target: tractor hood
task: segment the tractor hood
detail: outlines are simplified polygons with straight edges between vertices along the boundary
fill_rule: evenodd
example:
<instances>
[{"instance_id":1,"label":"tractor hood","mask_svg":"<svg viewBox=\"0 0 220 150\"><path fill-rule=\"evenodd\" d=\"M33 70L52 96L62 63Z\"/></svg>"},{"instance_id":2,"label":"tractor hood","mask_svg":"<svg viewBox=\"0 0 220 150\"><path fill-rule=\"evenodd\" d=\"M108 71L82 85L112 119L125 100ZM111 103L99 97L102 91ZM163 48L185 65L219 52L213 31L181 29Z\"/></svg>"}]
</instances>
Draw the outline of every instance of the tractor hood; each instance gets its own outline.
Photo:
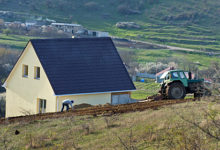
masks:
<instances>
[{"instance_id":1,"label":"tractor hood","mask_svg":"<svg viewBox=\"0 0 220 150\"><path fill-rule=\"evenodd\" d=\"M168 71L167 71L165 72L164 72L160 78L160 79L164 79L168 73Z\"/></svg>"}]
</instances>

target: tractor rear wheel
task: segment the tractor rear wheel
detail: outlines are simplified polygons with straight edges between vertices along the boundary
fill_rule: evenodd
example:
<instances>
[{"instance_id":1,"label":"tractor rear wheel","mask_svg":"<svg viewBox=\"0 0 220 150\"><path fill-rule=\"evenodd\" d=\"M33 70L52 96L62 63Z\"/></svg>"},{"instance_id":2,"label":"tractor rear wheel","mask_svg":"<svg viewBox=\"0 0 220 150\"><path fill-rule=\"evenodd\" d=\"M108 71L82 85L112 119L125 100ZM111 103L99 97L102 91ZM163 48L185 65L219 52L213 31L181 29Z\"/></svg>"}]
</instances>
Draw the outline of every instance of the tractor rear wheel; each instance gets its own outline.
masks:
<instances>
[{"instance_id":1,"label":"tractor rear wheel","mask_svg":"<svg viewBox=\"0 0 220 150\"><path fill-rule=\"evenodd\" d=\"M177 83L173 83L168 86L166 90L166 94L169 100L170 99L184 99L186 94L186 92L185 88L182 83L175 82Z\"/></svg>"}]
</instances>

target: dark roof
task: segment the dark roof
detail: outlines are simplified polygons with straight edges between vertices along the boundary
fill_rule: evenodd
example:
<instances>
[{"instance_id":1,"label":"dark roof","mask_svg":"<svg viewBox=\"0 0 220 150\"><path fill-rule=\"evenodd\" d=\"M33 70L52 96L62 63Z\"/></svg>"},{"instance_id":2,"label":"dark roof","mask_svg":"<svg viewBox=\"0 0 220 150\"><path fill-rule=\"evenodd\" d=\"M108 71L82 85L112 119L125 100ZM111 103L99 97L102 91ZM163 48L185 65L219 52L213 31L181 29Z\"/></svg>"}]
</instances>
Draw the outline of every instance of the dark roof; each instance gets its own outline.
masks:
<instances>
[{"instance_id":1,"label":"dark roof","mask_svg":"<svg viewBox=\"0 0 220 150\"><path fill-rule=\"evenodd\" d=\"M134 90L135 88L121 59L111 39L112 38L76 38L72 39L70 38L68 39L36 39L30 40L43 67L45 71L53 89L56 95L74 94L87 93L102 92L119 91L130 90Z\"/></svg>"}]
</instances>

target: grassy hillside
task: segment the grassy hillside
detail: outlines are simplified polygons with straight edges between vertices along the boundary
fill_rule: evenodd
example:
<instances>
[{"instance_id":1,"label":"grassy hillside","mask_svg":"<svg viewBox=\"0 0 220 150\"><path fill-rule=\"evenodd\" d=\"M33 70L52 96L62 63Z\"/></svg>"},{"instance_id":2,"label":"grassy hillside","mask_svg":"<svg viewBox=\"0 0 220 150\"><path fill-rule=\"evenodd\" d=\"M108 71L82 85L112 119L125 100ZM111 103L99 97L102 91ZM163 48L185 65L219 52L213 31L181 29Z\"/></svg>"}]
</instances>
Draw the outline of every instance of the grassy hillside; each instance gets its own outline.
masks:
<instances>
[{"instance_id":1,"label":"grassy hillside","mask_svg":"<svg viewBox=\"0 0 220 150\"><path fill-rule=\"evenodd\" d=\"M207 69L213 63L211 62L216 62L220 63L220 56L205 54L207 53L195 52L191 52L181 51L175 50L177 51L165 49L143 49L129 48L117 47L120 53L121 52L125 51L128 52L133 52L135 56L135 60L140 64L143 64L151 62L164 62L166 63L171 62L175 62L180 66L178 67L183 69L188 66L186 65L191 65L196 64L196 65L200 70Z\"/></svg>"},{"instance_id":2,"label":"grassy hillside","mask_svg":"<svg viewBox=\"0 0 220 150\"><path fill-rule=\"evenodd\" d=\"M213 61L218 62L220 63L220 61L219 56L210 55L203 53L195 52L197 53L192 52L176 51L165 49L138 49L134 48L122 47L118 46L118 51L134 52L135 56L135 60L139 63L143 63L154 62L162 61L164 60L177 62L180 66L181 67L187 63L185 62L199 62L200 64L199 69L204 69L208 68ZM13 48L11 49L23 50L27 43L30 39L39 38L43 38L41 37L35 37L19 35L10 35L10 33L7 37L5 34L0 34L0 46Z\"/></svg>"},{"instance_id":3,"label":"grassy hillside","mask_svg":"<svg viewBox=\"0 0 220 150\"><path fill-rule=\"evenodd\" d=\"M31 0L0 0L0 9L6 11L11 11L11 15L2 15L2 18L8 21L20 20L23 21L40 17L54 19L59 22L75 23L79 23L88 28L106 31L110 32L111 35L122 37L155 42L183 47L207 50L220 50L220 36L218 35L220 22L220 2L215 0L184 0L186 1L178 0L115 0L104 1L102 0L76 0L72 1L68 0L41 0L37 1ZM133 21L141 25L141 29L120 29L115 26L115 24L120 21Z\"/></svg>"},{"instance_id":4,"label":"grassy hillside","mask_svg":"<svg viewBox=\"0 0 220 150\"><path fill-rule=\"evenodd\" d=\"M136 99L145 99L149 96L151 96L158 93L159 89L160 89L160 85L157 83L155 83L155 80L147 79L144 83L140 82L134 82L135 86L137 90L137 91L132 92L131 97L131 98Z\"/></svg>"},{"instance_id":5,"label":"grassy hillside","mask_svg":"<svg viewBox=\"0 0 220 150\"><path fill-rule=\"evenodd\" d=\"M219 136L219 132L216 127L207 115L211 113L211 117L214 117L214 121L218 121L219 114L214 112L220 109L220 105L213 102L199 101L201 102L193 102L171 106L167 106L156 110L148 110L141 112L136 112L112 116L99 116L95 117L91 116L74 117L70 117L58 119L54 119L39 121L31 121L30 123L22 122L5 125L0 125L0 149L79 149L88 149L92 150L103 149L115 149L119 150L126 149L138 149L142 150L146 149L150 150L159 149L173 149L177 150L184 149L218 149L220 144L218 140L208 135L191 123L186 121L187 120L197 124L203 129L209 126L209 130L212 135ZM19 134L15 135L15 130L19 130Z\"/></svg>"},{"instance_id":6,"label":"grassy hillside","mask_svg":"<svg viewBox=\"0 0 220 150\"><path fill-rule=\"evenodd\" d=\"M4 34L0 34L0 44L1 46L8 47L9 45L9 47L14 49L23 50L25 47L27 43L30 39L38 38L40 37L21 36L23 35L8 35L8 36Z\"/></svg>"}]
</instances>

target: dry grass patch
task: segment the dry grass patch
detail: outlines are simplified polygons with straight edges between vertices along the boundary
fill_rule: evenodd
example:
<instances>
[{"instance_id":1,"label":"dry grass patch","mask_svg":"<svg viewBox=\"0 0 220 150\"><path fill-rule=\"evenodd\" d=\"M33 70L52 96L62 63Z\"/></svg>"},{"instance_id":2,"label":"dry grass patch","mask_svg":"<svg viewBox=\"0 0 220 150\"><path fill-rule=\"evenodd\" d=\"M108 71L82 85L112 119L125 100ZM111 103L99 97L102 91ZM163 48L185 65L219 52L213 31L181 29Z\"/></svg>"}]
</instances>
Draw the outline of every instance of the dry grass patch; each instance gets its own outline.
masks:
<instances>
[{"instance_id":1,"label":"dry grass patch","mask_svg":"<svg viewBox=\"0 0 220 150\"><path fill-rule=\"evenodd\" d=\"M193 124L188 121L196 122L200 126L205 129L210 129L210 132L217 136L218 132L213 123L213 120L207 120L207 112L211 112L215 116L214 120L219 122L219 116L220 104L215 102L205 101L195 101L197 102L192 102L163 107L157 110L145 110L147 111L129 113L113 116L99 116L95 117L89 116L81 116L39 121L34 121L28 124L23 123L19 123L7 125L0 125L0 134L5 133L4 135L9 142L3 143L4 142L1 138L0 149L4 149L5 145L10 148L11 147L19 149L33 148L38 149L89 149L93 150L98 149L127 149L131 150L140 149L208 149L217 149L220 141L212 137ZM20 134L15 136L14 132L15 130L19 130Z\"/></svg>"}]
</instances>

